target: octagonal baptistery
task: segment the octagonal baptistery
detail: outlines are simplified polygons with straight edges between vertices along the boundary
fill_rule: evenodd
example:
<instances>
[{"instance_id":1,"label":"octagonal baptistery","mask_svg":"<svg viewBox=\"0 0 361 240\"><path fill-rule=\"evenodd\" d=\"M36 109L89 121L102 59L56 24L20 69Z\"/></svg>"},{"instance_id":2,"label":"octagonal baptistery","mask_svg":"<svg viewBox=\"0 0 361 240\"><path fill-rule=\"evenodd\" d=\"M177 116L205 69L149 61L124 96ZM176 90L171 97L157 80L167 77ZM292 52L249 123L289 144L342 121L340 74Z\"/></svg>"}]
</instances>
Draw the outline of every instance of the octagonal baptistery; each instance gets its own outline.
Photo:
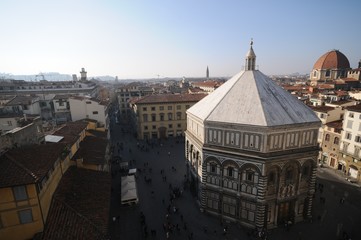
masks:
<instances>
[{"instance_id":1,"label":"octagonal baptistery","mask_svg":"<svg viewBox=\"0 0 361 240\"><path fill-rule=\"evenodd\" d=\"M267 228L272 228L289 221L298 222L311 217L312 197L314 193L315 179L318 150L317 137L320 121L311 109L277 85L269 78L259 71L255 70L256 58L251 44L250 49L246 57L246 69L237 74L212 93L187 110L187 124L185 148L185 153L187 165L187 173L191 191L197 199L201 209L225 219L235 221L248 227Z\"/></svg>"}]
</instances>

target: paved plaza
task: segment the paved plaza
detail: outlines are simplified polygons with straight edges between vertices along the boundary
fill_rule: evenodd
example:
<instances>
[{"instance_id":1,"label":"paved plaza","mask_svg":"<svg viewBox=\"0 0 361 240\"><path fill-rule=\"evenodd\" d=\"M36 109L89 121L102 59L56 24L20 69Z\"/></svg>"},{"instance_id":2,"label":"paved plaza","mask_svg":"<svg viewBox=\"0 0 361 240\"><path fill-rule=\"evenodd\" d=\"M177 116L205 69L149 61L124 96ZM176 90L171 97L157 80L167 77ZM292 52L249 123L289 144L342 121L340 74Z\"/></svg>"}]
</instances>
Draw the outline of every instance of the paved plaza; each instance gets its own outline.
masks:
<instances>
[{"instance_id":1,"label":"paved plaza","mask_svg":"<svg viewBox=\"0 0 361 240\"><path fill-rule=\"evenodd\" d=\"M138 169L137 183L139 203L132 206L122 206L120 198L120 179L119 164L114 162L112 168L112 194L110 218L110 239L236 239L260 239L252 230L242 227L238 224L223 221L219 218L200 211L195 198L193 197L185 180L186 170L184 155L184 140L171 139L151 144L137 141L131 132L129 126L115 124L112 120L111 125L112 142L114 146L114 154L120 156L122 161L128 161L130 166ZM361 239L361 187L346 181L332 170L325 168L318 168L317 191L314 198L313 219L309 221L296 224L287 229L283 226L269 231L266 239L345 239L347 233L349 239Z\"/></svg>"}]
</instances>

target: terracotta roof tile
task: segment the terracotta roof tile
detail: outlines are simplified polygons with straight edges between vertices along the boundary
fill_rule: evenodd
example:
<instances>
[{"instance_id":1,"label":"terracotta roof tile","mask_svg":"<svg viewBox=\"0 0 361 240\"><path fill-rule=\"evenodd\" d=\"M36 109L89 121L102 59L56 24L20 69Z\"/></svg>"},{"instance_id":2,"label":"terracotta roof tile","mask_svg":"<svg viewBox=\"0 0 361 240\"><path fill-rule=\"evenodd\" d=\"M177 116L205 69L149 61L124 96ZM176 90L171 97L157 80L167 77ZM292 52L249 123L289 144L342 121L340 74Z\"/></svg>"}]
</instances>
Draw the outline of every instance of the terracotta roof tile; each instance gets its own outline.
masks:
<instances>
[{"instance_id":1,"label":"terracotta roof tile","mask_svg":"<svg viewBox=\"0 0 361 240\"><path fill-rule=\"evenodd\" d=\"M68 122L66 125L52 133L52 135L62 136L65 138L60 142L64 143L73 144L78 140L81 133L83 131L87 128L88 123L83 121L79 121L75 122Z\"/></svg>"},{"instance_id":2,"label":"terracotta roof tile","mask_svg":"<svg viewBox=\"0 0 361 240\"><path fill-rule=\"evenodd\" d=\"M110 197L111 179L109 173L84 169L80 169L73 166L67 170L60 182L54 195L43 234L43 239L59 240L68 239L66 240L77 239L105 239L108 232L109 219Z\"/></svg>"},{"instance_id":3,"label":"terracotta roof tile","mask_svg":"<svg viewBox=\"0 0 361 240\"><path fill-rule=\"evenodd\" d=\"M313 69L345 69L350 68L349 60L347 58L344 54L337 50L333 50L326 53L319 58L316 62L313 67Z\"/></svg>"},{"instance_id":4,"label":"terracotta roof tile","mask_svg":"<svg viewBox=\"0 0 361 240\"><path fill-rule=\"evenodd\" d=\"M361 104L356 105L347 107L345 108L349 111L358 112L361 112Z\"/></svg>"},{"instance_id":5,"label":"terracotta roof tile","mask_svg":"<svg viewBox=\"0 0 361 240\"><path fill-rule=\"evenodd\" d=\"M73 158L74 160L82 158L84 163L95 164L104 164L105 162L105 156L106 148L108 144L108 140L107 139L91 136L86 136L82 142L80 142L80 147L76 154L75 154Z\"/></svg>"},{"instance_id":6,"label":"terracotta roof tile","mask_svg":"<svg viewBox=\"0 0 361 240\"><path fill-rule=\"evenodd\" d=\"M310 106L310 107L313 111L326 113L335 109L334 107L324 106Z\"/></svg>"},{"instance_id":7,"label":"terracotta roof tile","mask_svg":"<svg viewBox=\"0 0 361 240\"><path fill-rule=\"evenodd\" d=\"M34 183L40 181L48 172L53 167L55 163L61 155L66 145L59 143L52 143L54 144L37 145L33 145L26 147L19 148L10 150L1 157L0 162L0 185L1 187Z\"/></svg>"}]
</instances>

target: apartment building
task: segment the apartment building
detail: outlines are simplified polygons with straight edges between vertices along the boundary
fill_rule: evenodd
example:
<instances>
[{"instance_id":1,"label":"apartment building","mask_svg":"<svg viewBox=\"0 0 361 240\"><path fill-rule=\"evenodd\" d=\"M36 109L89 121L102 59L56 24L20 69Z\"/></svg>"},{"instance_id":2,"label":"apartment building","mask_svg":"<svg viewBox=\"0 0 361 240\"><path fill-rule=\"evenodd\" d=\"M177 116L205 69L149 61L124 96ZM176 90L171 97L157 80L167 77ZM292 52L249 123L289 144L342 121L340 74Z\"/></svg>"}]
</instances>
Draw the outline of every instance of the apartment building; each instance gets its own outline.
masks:
<instances>
[{"instance_id":1,"label":"apartment building","mask_svg":"<svg viewBox=\"0 0 361 240\"><path fill-rule=\"evenodd\" d=\"M345 112L343 124L342 128L343 130L341 134L341 142L340 151L341 155L338 164L339 164L338 169L342 169L347 176L351 179L356 181L360 181L361 157L360 148L361 150L361 104L353 106L347 107Z\"/></svg>"},{"instance_id":2,"label":"apartment building","mask_svg":"<svg viewBox=\"0 0 361 240\"><path fill-rule=\"evenodd\" d=\"M136 129L138 139L151 139L164 138L176 136L183 136L186 129L186 110L206 96L206 94L164 94L162 95L151 95L131 100L130 103L132 110L132 122L134 129Z\"/></svg>"}]
</instances>

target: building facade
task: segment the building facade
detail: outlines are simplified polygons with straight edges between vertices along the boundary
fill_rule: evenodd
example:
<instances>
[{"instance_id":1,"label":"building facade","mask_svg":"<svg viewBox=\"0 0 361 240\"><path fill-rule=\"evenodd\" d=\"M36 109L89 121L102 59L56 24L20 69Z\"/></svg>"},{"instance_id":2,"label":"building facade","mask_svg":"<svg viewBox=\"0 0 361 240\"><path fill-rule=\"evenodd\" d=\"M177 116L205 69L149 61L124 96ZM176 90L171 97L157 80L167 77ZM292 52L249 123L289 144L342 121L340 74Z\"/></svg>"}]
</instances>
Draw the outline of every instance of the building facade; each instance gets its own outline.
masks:
<instances>
[{"instance_id":1,"label":"building facade","mask_svg":"<svg viewBox=\"0 0 361 240\"><path fill-rule=\"evenodd\" d=\"M107 102L101 101L97 99L86 97L74 96L69 98L70 111L71 115L72 121L76 121L84 119L92 119L98 121L101 127L108 129L109 124L108 111L108 107L109 103Z\"/></svg>"},{"instance_id":2,"label":"building facade","mask_svg":"<svg viewBox=\"0 0 361 240\"><path fill-rule=\"evenodd\" d=\"M176 136L183 136L184 132L186 129L186 110L206 96L203 94L165 94L161 95L151 95L130 101L132 109L132 121L134 129L136 129L138 139L143 139L141 140L164 138Z\"/></svg>"},{"instance_id":3,"label":"building facade","mask_svg":"<svg viewBox=\"0 0 361 240\"><path fill-rule=\"evenodd\" d=\"M187 172L191 190L197 198L201 209L224 219L238 222L244 226L262 228L273 228L287 221L298 222L311 217L312 199L314 191L318 150L317 135L320 126L320 122L316 115L310 109L297 99L279 87L270 79L255 68L256 64L252 43L246 58L246 69L237 74L212 93L187 110L187 124L185 150L185 156L187 160Z\"/></svg>"},{"instance_id":4,"label":"building facade","mask_svg":"<svg viewBox=\"0 0 361 240\"><path fill-rule=\"evenodd\" d=\"M361 155L360 151L361 147L361 104L352 106L346 108L342 129L341 138L340 154L341 154L338 164L339 164L338 168L344 171L345 175L349 178L355 181L360 181L361 165Z\"/></svg>"}]
</instances>

